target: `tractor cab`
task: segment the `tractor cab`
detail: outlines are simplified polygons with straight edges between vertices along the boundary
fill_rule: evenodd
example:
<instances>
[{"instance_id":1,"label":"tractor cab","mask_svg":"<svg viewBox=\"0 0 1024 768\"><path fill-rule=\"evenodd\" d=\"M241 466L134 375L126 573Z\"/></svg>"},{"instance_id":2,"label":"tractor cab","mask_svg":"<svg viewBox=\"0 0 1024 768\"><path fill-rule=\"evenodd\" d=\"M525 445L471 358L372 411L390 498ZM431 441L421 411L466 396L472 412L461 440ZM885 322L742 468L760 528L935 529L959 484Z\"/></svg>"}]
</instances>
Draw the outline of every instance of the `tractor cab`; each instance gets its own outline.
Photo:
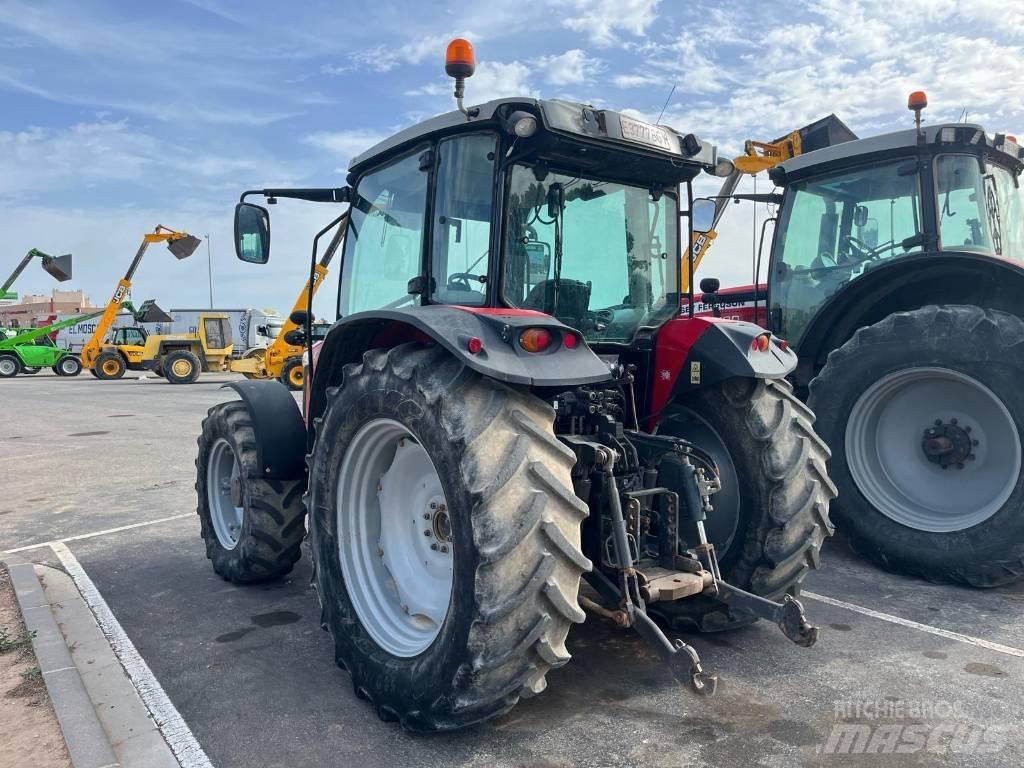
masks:
<instances>
[{"instance_id":1,"label":"tractor cab","mask_svg":"<svg viewBox=\"0 0 1024 768\"><path fill-rule=\"evenodd\" d=\"M835 318L846 314L845 301L855 295L858 302L876 301L908 281L911 271L925 292L929 282L956 280L964 282L964 300L975 290L991 290L992 278L976 277L985 262L997 261L1024 270L1024 214L1018 181L1024 166L1024 151L1011 135L988 135L980 125L957 123L926 126L836 145L787 160L769 172L774 183L784 189L769 276L770 325L774 331L798 344L818 337ZM926 102L920 92L910 106L918 115Z\"/></svg>"},{"instance_id":2,"label":"tractor cab","mask_svg":"<svg viewBox=\"0 0 1024 768\"><path fill-rule=\"evenodd\" d=\"M144 328L135 326L125 327L115 329L111 338L111 343L115 346L130 346L143 347L149 334Z\"/></svg>"}]
</instances>

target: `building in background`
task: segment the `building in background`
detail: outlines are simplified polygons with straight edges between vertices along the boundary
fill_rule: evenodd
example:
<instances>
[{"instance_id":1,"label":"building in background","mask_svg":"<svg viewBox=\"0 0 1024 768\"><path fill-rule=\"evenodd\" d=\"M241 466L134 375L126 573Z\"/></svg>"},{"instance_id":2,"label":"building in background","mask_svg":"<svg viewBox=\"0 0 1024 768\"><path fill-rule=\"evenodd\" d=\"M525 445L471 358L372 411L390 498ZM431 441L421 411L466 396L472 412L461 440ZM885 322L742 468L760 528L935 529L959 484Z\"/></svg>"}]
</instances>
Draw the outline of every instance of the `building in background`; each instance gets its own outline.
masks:
<instances>
[{"instance_id":1,"label":"building in background","mask_svg":"<svg viewBox=\"0 0 1024 768\"><path fill-rule=\"evenodd\" d=\"M81 290L68 290L54 289L50 296L28 294L13 302L0 302L0 327L32 327L57 315L83 313L98 311L103 308L93 307L88 296Z\"/></svg>"}]
</instances>

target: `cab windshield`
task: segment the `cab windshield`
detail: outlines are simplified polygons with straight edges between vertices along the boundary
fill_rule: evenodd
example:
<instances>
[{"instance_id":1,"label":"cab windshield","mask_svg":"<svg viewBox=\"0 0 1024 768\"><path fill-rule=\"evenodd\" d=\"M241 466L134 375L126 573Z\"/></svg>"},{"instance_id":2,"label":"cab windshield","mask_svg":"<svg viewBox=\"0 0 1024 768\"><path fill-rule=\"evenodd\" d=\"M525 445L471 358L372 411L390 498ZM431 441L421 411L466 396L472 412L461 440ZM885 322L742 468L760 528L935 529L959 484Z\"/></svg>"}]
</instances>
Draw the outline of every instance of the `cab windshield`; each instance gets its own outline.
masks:
<instances>
[{"instance_id":1,"label":"cab windshield","mask_svg":"<svg viewBox=\"0 0 1024 768\"><path fill-rule=\"evenodd\" d=\"M770 277L772 309L780 323L780 334L793 341L799 341L808 323L823 303L843 286L880 264L922 251L924 243L919 175L916 161L901 160L795 183L788 191L775 241L781 252L776 254L776 265Z\"/></svg>"},{"instance_id":2,"label":"cab windshield","mask_svg":"<svg viewBox=\"0 0 1024 768\"><path fill-rule=\"evenodd\" d=\"M579 330L589 342L628 343L640 327L660 325L678 309L678 258L669 258L669 254L677 254L678 199L667 192L654 199L649 189L554 172L544 167L516 164L511 173L505 241L503 296L510 306L544 312Z\"/></svg>"}]
</instances>

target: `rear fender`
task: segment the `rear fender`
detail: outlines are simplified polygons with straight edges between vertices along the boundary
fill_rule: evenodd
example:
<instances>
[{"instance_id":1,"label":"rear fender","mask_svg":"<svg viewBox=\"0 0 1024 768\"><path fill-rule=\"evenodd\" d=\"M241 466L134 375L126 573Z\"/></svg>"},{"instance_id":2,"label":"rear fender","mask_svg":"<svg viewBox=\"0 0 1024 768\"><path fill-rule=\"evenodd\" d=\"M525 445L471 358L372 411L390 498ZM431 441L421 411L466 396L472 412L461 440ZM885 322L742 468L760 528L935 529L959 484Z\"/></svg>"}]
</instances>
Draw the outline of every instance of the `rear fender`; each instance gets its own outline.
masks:
<instances>
[{"instance_id":1,"label":"rear fender","mask_svg":"<svg viewBox=\"0 0 1024 768\"><path fill-rule=\"evenodd\" d=\"M527 310L470 308L444 305L430 305L399 310L378 310L351 315L335 323L316 353L306 418L315 418L323 411L326 388L341 383L344 365L360 361L367 349L390 348L409 341L439 344L473 370L505 383L533 387L570 387L610 379L609 368L587 345L577 332L547 314ZM542 353L527 353L519 344L520 333L528 327L546 328L555 338L550 348ZM566 333L574 334L578 342L574 349L562 343ZM477 354L469 351L470 339L479 339L481 347Z\"/></svg>"},{"instance_id":2,"label":"rear fender","mask_svg":"<svg viewBox=\"0 0 1024 768\"><path fill-rule=\"evenodd\" d=\"M769 334L761 327L752 323L711 317L679 317L668 322L659 331L655 340L652 393L649 411L652 415L648 428L653 430L664 407L672 401L694 390L715 385L728 378L782 379L797 366L797 355L777 337L769 336L769 348L763 352L752 347L755 338Z\"/></svg>"},{"instance_id":3,"label":"rear fender","mask_svg":"<svg viewBox=\"0 0 1024 768\"><path fill-rule=\"evenodd\" d=\"M257 466L249 471L249 477L269 479L294 480L305 477L306 428L297 404L292 394L284 384L274 380L245 380L224 384L221 388L230 388L237 393L245 404L252 419L256 442Z\"/></svg>"}]
</instances>

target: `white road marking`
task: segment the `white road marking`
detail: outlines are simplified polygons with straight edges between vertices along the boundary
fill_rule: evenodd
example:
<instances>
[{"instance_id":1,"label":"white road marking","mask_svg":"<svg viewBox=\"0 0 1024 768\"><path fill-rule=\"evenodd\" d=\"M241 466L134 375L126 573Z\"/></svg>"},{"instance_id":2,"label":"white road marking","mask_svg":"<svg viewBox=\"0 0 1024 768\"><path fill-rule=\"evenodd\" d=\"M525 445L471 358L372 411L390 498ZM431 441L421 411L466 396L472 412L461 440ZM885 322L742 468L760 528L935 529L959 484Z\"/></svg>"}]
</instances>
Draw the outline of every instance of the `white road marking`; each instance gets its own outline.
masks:
<instances>
[{"instance_id":1,"label":"white road marking","mask_svg":"<svg viewBox=\"0 0 1024 768\"><path fill-rule=\"evenodd\" d=\"M1019 649L952 631L924 624L867 608L830 597L810 592L802 591L800 597L805 597L884 621L914 629L948 639L973 645L1011 656L1024 658L1024 650Z\"/></svg>"},{"instance_id":2,"label":"white road marking","mask_svg":"<svg viewBox=\"0 0 1024 768\"><path fill-rule=\"evenodd\" d=\"M40 453L17 455L13 455L4 453L0 453L0 459L7 460L20 460L49 457L57 453L64 452L84 450L90 446L74 446L72 447L56 447L45 452Z\"/></svg>"},{"instance_id":3,"label":"white road marking","mask_svg":"<svg viewBox=\"0 0 1024 768\"><path fill-rule=\"evenodd\" d=\"M64 543L55 541L51 547L75 583L105 636L182 768L212 768L212 764L187 725L121 626L94 584L81 565Z\"/></svg>"},{"instance_id":4,"label":"white road marking","mask_svg":"<svg viewBox=\"0 0 1024 768\"><path fill-rule=\"evenodd\" d=\"M145 527L169 521L193 516L195 512L189 512L176 515L138 523L121 526L69 537L57 540L52 540L7 550L4 554L13 554L39 548L51 546L56 543L63 543L82 540L138 528Z\"/></svg>"}]
</instances>

